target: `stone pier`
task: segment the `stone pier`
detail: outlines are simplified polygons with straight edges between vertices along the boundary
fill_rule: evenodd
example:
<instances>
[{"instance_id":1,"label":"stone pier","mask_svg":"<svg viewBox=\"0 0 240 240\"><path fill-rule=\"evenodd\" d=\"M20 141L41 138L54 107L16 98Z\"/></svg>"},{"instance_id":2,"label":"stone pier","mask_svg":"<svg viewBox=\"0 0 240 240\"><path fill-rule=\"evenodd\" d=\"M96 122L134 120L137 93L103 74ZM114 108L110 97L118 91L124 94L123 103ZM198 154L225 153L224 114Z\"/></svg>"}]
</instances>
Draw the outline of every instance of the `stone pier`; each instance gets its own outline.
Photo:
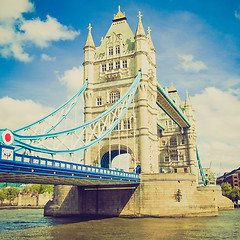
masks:
<instances>
[{"instance_id":1,"label":"stone pier","mask_svg":"<svg viewBox=\"0 0 240 240\"><path fill-rule=\"evenodd\" d=\"M121 187L110 187L96 186L92 187L82 186L73 186L59 185L55 186L54 199L45 206L45 216L52 216L56 217L80 215L105 216L148 217L182 217L205 216L217 216L220 209L233 209L233 204L228 198L221 196L221 188L217 186L211 187L198 187L196 181L195 175L183 173L184 174L141 174L141 184L136 187L130 185Z\"/></svg>"}]
</instances>

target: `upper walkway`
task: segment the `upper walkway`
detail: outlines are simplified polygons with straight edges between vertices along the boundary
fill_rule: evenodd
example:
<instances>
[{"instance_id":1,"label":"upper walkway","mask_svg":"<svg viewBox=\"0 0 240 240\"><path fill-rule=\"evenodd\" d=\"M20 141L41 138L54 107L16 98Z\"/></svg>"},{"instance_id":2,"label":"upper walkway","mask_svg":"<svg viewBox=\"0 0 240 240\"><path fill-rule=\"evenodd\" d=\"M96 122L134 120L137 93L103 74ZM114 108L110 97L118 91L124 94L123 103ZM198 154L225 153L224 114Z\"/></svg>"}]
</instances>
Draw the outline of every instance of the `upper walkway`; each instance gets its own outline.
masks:
<instances>
[{"instance_id":1,"label":"upper walkway","mask_svg":"<svg viewBox=\"0 0 240 240\"><path fill-rule=\"evenodd\" d=\"M178 126L182 128L186 128L190 127L190 124L188 119L184 113L175 103L172 99L164 89L158 81L157 84L157 100L156 102L159 107L173 120L175 121Z\"/></svg>"}]
</instances>

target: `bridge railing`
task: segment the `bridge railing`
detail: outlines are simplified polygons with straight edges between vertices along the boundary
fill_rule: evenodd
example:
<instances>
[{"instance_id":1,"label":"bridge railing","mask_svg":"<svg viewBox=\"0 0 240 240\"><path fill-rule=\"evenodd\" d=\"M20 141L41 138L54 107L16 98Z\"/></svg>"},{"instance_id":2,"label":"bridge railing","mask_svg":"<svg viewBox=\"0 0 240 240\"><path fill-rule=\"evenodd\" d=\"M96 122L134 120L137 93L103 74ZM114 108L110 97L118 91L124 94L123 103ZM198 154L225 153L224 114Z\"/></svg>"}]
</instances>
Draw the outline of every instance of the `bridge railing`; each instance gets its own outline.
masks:
<instances>
[{"instance_id":1,"label":"bridge railing","mask_svg":"<svg viewBox=\"0 0 240 240\"><path fill-rule=\"evenodd\" d=\"M0 146L0 158L1 162L6 162L11 163L15 165L20 165L29 168L48 169L54 171L66 171L70 172L74 175L79 173L84 174L87 176L95 177L108 177L113 179L132 180L139 183L140 179L139 174L135 173L128 172L124 172L119 170L115 170L103 168L87 165L80 164L72 162L66 162L58 160L50 159L45 158L37 156L32 156L16 153L14 152L14 148L7 146Z\"/></svg>"}]
</instances>

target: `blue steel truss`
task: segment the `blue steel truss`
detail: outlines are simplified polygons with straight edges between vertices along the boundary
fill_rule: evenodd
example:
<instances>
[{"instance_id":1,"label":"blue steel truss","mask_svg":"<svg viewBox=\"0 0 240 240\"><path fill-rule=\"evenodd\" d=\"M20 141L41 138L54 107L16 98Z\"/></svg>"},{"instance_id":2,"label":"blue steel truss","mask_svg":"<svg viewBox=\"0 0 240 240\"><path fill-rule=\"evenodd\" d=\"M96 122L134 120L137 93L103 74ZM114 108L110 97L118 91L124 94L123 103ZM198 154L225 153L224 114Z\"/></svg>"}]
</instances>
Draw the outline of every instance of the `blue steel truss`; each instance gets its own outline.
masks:
<instances>
[{"instance_id":1,"label":"blue steel truss","mask_svg":"<svg viewBox=\"0 0 240 240\"><path fill-rule=\"evenodd\" d=\"M203 183L204 186L206 186L206 180L205 175L203 171L202 165L201 164L199 155L198 150L196 147L196 152L197 156L198 164L201 176Z\"/></svg>"},{"instance_id":2,"label":"blue steel truss","mask_svg":"<svg viewBox=\"0 0 240 240\"><path fill-rule=\"evenodd\" d=\"M61 123L65 116L61 116L55 125L51 126L48 130L41 134L28 134L30 135L22 134L18 134L18 132L30 129L32 126L37 125L43 122L48 118L52 116L59 111L68 104L72 102L72 100L80 96L81 93L85 90L87 86L87 81L83 88L70 100L51 114L44 118L38 121L23 128L17 130L12 133L14 137L13 146L18 146L32 151L50 154L67 153L71 154L77 151L89 148L91 146L99 142L109 134L119 123L125 114L129 107L134 97L141 79L141 72L140 70L134 81L130 87L121 99L120 99L107 110L94 119L77 127L69 129L63 131L55 132L51 133L52 130ZM69 109L65 115L71 111L76 104L74 102L69 108ZM71 145L71 141L75 143ZM56 142L58 143L56 147Z\"/></svg>"}]
</instances>

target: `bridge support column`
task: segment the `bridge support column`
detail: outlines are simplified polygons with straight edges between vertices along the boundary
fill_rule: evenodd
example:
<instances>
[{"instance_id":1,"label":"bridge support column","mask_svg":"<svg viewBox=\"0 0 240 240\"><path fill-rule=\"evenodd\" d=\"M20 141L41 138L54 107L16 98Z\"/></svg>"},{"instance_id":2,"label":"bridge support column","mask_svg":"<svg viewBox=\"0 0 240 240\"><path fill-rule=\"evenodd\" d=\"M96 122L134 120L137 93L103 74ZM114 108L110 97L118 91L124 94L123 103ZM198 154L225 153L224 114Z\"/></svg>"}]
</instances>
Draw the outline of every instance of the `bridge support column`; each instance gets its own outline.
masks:
<instances>
[{"instance_id":1,"label":"bridge support column","mask_svg":"<svg viewBox=\"0 0 240 240\"><path fill-rule=\"evenodd\" d=\"M79 199L78 188L77 186L63 185L55 185L54 187L54 191L53 200L48 202L45 206L44 211L44 216L55 216L53 217L72 215L76 215L80 214L79 209Z\"/></svg>"},{"instance_id":2,"label":"bridge support column","mask_svg":"<svg viewBox=\"0 0 240 240\"><path fill-rule=\"evenodd\" d=\"M55 187L54 198L53 202L49 202L45 208L45 216L50 216L59 217L79 215L84 216L88 215L96 217L99 216L117 216L140 217L178 217L201 216L214 216L218 215L218 207L232 209L234 204L231 201L221 195L220 187L208 188L209 187L199 188L198 189L194 175L185 173L179 174L173 174L141 174L141 185L103 186L82 186L76 187L59 185Z\"/></svg>"}]
</instances>

